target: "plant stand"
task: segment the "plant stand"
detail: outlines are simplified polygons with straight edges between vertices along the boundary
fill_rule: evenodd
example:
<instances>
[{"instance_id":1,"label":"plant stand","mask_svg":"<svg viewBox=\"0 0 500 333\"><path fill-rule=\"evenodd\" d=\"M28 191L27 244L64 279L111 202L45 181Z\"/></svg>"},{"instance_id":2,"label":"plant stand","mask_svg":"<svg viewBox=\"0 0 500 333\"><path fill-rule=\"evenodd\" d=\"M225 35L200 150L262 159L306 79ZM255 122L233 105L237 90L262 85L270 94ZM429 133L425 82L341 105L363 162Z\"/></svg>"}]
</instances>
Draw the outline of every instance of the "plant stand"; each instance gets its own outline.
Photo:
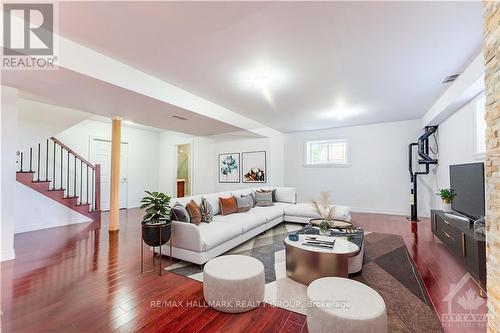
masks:
<instances>
[{"instance_id":1,"label":"plant stand","mask_svg":"<svg viewBox=\"0 0 500 333\"><path fill-rule=\"evenodd\" d=\"M172 223L167 224L149 225L148 228L157 228L159 233L160 240L160 244L163 242L162 241L162 236L163 228L170 228L170 238L168 242L169 244L169 254L170 266L172 263L172 241L173 237L172 232ZM142 236L141 238L141 274L145 273L144 272L144 242ZM161 259L162 255L162 246L160 245L159 250L160 259L159 262L159 274L161 277L162 273L162 263ZM155 246L153 246L153 266L155 266L155 259L154 261L155 255Z\"/></svg>"}]
</instances>

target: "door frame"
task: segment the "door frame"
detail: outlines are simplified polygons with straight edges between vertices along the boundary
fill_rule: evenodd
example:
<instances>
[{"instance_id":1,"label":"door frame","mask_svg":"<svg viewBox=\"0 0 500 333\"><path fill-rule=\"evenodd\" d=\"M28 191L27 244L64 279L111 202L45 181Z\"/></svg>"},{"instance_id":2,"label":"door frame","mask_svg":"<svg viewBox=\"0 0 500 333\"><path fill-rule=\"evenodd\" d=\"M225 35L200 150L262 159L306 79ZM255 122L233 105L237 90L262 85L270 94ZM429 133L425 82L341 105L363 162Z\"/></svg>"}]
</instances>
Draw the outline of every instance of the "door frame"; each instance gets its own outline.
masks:
<instances>
[{"instance_id":1,"label":"door frame","mask_svg":"<svg viewBox=\"0 0 500 333\"><path fill-rule=\"evenodd\" d=\"M129 183L128 171L129 161L129 142L125 141L121 141L121 144L126 144L127 146L127 154L126 158L127 168L127 172L125 176L127 180L127 188L125 192L125 207L119 209L129 209L128 201ZM90 135L89 138L89 142L88 159L91 163L95 163L92 160L92 145L94 141L102 141L111 143L113 141L109 138L107 138L99 136L94 136Z\"/></svg>"},{"instance_id":2,"label":"door frame","mask_svg":"<svg viewBox=\"0 0 500 333\"><path fill-rule=\"evenodd\" d=\"M190 178L189 187L189 196L193 196L193 192L194 176L193 170L194 162L193 164L194 156L194 141L192 140L188 140L190 141L176 143L174 146L175 147L174 152L174 162L175 160L174 169L174 175L173 194L174 192L176 197L177 195L177 173L178 161L177 157L178 153L178 147L182 145L190 145L191 151L190 155L189 164L188 177Z\"/></svg>"}]
</instances>

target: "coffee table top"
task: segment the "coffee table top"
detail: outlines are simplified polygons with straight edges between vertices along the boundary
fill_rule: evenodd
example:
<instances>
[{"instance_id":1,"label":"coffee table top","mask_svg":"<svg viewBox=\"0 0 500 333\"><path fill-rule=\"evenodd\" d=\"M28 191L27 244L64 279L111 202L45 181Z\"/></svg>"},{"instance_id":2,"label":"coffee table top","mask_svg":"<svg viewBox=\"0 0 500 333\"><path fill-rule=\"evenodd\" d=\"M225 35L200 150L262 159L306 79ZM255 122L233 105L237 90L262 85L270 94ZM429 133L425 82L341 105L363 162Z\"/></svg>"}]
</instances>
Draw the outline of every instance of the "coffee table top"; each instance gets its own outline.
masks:
<instances>
[{"instance_id":1,"label":"coffee table top","mask_svg":"<svg viewBox=\"0 0 500 333\"><path fill-rule=\"evenodd\" d=\"M317 236L309 235L299 235L299 241L291 241L287 236L285 239L285 244L291 246L302 249L307 251L324 253L353 255L359 252L360 247L352 242L344 238L338 237ZM329 248L318 247L304 244L307 238L314 236L316 240L325 241L335 241L333 248L329 249Z\"/></svg>"}]
</instances>

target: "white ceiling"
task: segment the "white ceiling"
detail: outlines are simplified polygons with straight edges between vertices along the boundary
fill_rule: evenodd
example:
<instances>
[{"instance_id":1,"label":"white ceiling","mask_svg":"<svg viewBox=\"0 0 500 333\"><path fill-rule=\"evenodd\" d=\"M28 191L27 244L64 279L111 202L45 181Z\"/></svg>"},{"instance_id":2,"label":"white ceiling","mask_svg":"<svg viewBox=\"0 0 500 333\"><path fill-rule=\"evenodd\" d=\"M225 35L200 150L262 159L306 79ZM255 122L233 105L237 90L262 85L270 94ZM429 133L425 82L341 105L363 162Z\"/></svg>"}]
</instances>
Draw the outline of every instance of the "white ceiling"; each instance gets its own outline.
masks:
<instances>
[{"instance_id":1,"label":"white ceiling","mask_svg":"<svg viewBox=\"0 0 500 333\"><path fill-rule=\"evenodd\" d=\"M28 99L84 111L106 117L120 116L125 120L165 130L169 130L201 136L216 135L222 133L231 133L241 131L240 128L219 121L125 89L71 71L61 67L57 70L36 71L32 70L22 71L2 71L1 83L22 90L21 96ZM177 115L187 119L182 121L171 116Z\"/></svg>"},{"instance_id":2,"label":"white ceiling","mask_svg":"<svg viewBox=\"0 0 500 333\"><path fill-rule=\"evenodd\" d=\"M103 53L222 106L284 132L420 118L446 88L441 82L445 76L462 71L480 50L482 39L482 1L470 2L234 2L60 2L60 34L81 44ZM266 75L273 81L265 92L248 82L256 75Z\"/></svg>"}]
</instances>

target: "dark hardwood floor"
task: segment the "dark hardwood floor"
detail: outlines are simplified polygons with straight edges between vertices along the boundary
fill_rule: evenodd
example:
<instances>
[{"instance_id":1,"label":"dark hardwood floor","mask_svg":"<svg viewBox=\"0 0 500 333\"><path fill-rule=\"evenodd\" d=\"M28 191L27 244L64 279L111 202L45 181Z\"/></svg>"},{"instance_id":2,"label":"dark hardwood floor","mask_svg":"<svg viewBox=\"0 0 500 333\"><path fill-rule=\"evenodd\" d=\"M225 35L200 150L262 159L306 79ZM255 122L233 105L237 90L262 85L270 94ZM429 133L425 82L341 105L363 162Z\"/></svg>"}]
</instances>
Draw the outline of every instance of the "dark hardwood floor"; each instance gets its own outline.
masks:
<instances>
[{"instance_id":1,"label":"dark hardwood floor","mask_svg":"<svg viewBox=\"0 0 500 333\"><path fill-rule=\"evenodd\" d=\"M95 225L81 224L20 234L15 237L16 260L1 264L1 329L6 332L190 332L307 332L304 316L278 308L265 305L251 312L235 315L216 312L203 304L202 283L166 271L159 278L157 267L152 267L152 257L148 251L145 266L147 273L140 275L140 212L136 209L121 211L120 232L110 235L107 230L108 214L103 214L101 228L96 229ZM455 283L465 274L465 270L447 251L441 244L432 242L429 220L425 220L414 226L402 217L370 214L353 214L354 223L368 230L402 235L424 281L438 314L444 313L446 306L443 300L450 283ZM450 332L463 332L468 330L445 328ZM168 258L163 258L163 265L168 265ZM486 329L474 329L476 333Z\"/></svg>"}]
</instances>

